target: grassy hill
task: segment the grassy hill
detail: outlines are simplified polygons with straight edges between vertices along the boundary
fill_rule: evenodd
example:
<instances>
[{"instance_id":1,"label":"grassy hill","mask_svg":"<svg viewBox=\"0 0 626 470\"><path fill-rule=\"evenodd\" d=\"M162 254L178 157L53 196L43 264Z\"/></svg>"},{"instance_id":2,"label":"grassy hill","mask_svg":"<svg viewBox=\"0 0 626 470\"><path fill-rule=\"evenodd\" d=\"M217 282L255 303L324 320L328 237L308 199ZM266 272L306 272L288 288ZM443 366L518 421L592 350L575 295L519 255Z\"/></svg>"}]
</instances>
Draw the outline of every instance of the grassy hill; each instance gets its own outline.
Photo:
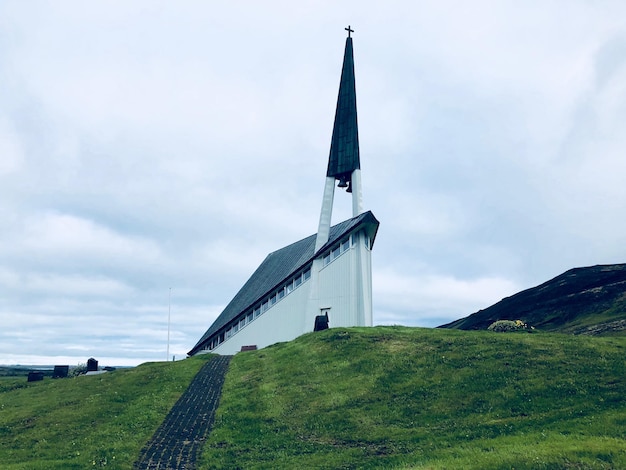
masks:
<instances>
[{"instance_id":1,"label":"grassy hill","mask_svg":"<svg viewBox=\"0 0 626 470\"><path fill-rule=\"evenodd\" d=\"M131 468L141 448L154 432L207 358L193 358L180 362L148 363L132 369L124 369L100 375L58 379L47 378L43 381L27 383L25 377L0 377L0 468L4 470L37 470L102 468Z\"/></svg>"},{"instance_id":2,"label":"grassy hill","mask_svg":"<svg viewBox=\"0 0 626 470\"><path fill-rule=\"evenodd\" d=\"M238 354L232 359L214 428L205 445L198 468L428 468L490 468L543 469L626 468L626 338L577 336L545 333L507 333L395 327L331 329L257 351ZM139 451L204 359L192 359L175 363L155 363L99 376L30 383L7 378L0 382L0 469L109 468L130 469Z\"/></svg>"},{"instance_id":3,"label":"grassy hill","mask_svg":"<svg viewBox=\"0 0 626 470\"><path fill-rule=\"evenodd\" d=\"M331 329L259 351L237 355L231 364L213 433L205 446L201 468L545 468L626 468L626 396L625 339L585 337L553 334L473 332L392 327L352 329Z\"/></svg>"},{"instance_id":4,"label":"grassy hill","mask_svg":"<svg viewBox=\"0 0 626 470\"><path fill-rule=\"evenodd\" d=\"M538 286L526 290L506 298L490 307L440 327L470 330L483 330L497 320L519 320L543 331L551 331L575 334L602 335L626 335L626 263L625 264L601 265L572 269Z\"/></svg>"}]
</instances>

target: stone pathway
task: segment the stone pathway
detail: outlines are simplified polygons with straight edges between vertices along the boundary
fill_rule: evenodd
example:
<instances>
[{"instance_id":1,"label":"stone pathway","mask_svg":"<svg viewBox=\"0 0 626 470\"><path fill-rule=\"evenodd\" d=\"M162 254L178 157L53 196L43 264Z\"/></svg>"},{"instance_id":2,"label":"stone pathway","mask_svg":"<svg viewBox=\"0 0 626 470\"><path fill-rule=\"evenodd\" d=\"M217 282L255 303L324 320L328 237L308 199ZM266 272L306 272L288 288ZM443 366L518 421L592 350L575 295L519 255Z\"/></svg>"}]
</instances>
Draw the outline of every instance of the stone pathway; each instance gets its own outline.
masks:
<instances>
[{"instance_id":1,"label":"stone pathway","mask_svg":"<svg viewBox=\"0 0 626 470\"><path fill-rule=\"evenodd\" d=\"M141 451L140 458L134 465L135 470L187 470L194 469L197 455L213 423L216 409L218 405L224 379L230 360L233 356L215 356L203 366L166 417L164 421Z\"/></svg>"}]
</instances>

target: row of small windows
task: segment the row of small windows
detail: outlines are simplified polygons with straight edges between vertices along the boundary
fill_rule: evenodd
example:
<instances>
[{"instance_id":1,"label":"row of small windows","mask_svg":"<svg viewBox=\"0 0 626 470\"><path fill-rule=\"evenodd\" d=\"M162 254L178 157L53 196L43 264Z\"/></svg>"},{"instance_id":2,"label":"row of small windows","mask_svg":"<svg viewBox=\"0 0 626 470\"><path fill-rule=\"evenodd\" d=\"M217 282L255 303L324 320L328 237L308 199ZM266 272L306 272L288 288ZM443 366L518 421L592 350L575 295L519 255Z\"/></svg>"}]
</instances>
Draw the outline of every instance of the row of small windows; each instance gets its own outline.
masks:
<instances>
[{"instance_id":1,"label":"row of small windows","mask_svg":"<svg viewBox=\"0 0 626 470\"><path fill-rule=\"evenodd\" d=\"M205 350L211 350L230 338L247 325L296 289L311 277L311 269L310 267L304 271L297 274L266 298L254 308L245 314L240 316L235 322L230 324L227 329L212 339L212 340L205 348Z\"/></svg>"},{"instance_id":2,"label":"row of small windows","mask_svg":"<svg viewBox=\"0 0 626 470\"><path fill-rule=\"evenodd\" d=\"M241 316L224 331L217 335L212 340L205 348L205 350L212 350L234 335L244 327L265 312L311 277L311 267L299 273L284 284L270 295L262 302L246 314ZM323 267L329 264L356 244L362 231L354 234L342 240L327 252L323 255ZM371 241L366 236L366 245L369 249Z\"/></svg>"},{"instance_id":3,"label":"row of small windows","mask_svg":"<svg viewBox=\"0 0 626 470\"><path fill-rule=\"evenodd\" d=\"M298 274L287 283L282 286L258 306L247 314L239 318L239 320L226 330L225 339L228 339L249 323L265 312L279 301L298 287L304 282L310 278L311 274L310 268ZM325 254L323 258L323 265L325 266L345 252L357 241L358 234L346 238Z\"/></svg>"},{"instance_id":4,"label":"row of small windows","mask_svg":"<svg viewBox=\"0 0 626 470\"><path fill-rule=\"evenodd\" d=\"M343 240L337 245L327 252L323 257L323 265L325 266L327 265L349 249L351 245L351 239L352 241L352 246L356 241L355 235L354 237L349 237Z\"/></svg>"}]
</instances>

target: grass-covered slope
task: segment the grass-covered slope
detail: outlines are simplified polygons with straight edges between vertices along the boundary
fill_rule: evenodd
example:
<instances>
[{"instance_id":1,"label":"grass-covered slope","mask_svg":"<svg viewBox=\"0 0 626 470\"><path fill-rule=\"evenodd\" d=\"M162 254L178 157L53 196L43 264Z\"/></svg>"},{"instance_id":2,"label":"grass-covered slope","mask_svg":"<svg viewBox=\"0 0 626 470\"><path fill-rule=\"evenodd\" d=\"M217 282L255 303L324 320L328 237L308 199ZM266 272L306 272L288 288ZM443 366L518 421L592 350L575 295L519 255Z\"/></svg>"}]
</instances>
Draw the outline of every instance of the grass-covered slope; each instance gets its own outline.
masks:
<instances>
[{"instance_id":1,"label":"grass-covered slope","mask_svg":"<svg viewBox=\"0 0 626 470\"><path fill-rule=\"evenodd\" d=\"M549 469L626 468L626 337L606 338L552 334L469 332L454 330L381 327L356 329L330 329L255 352L240 353L232 359L214 429L204 447L200 468L481 468Z\"/></svg>"},{"instance_id":2,"label":"grass-covered slope","mask_svg":"<svg viewBox=\"0 0 626 470\"><path fill-rule=\"evenodd\" d=\"M177 362L148 363L132 369L119 370L105 374L27 383L25 377L0 379L0 468L11 470L111 468L130 469L141 448L148 440L205 361L206 357Z\"/></svg>"},{"instance_id":3,"label":"grass-covered slope","mask_svg":"<svg viewBox=\"0 0 626 470\"><path fill-rule=\"evenodd\" d=\"M391 327L332 329L261 350L236 355L231 362L214 429L206 442L199 468L284 468L481 468L551 469L626 468L626 337L605 338L541 333L508 333ZM75 469L96 468L131 469L141 450L207 357L171 363L154 363L101 375L26 383L25 377L0 379L0 469Z\"/></svg>"}]
</instances>

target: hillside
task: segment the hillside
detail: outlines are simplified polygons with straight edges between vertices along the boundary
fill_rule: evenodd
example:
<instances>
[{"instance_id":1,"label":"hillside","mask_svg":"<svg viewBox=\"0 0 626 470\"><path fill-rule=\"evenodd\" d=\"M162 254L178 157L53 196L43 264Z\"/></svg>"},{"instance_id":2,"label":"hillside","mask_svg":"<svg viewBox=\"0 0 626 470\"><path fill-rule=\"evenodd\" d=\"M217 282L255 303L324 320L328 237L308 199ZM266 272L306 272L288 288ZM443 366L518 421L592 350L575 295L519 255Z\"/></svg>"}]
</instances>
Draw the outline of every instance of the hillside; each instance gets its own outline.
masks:
<instances>
[{"instance_id":1,"label":"hillside","mask_svg":"<svg viewBox=\"0 0 626 470\"><path fill-rule=\"evenodd\" d=\"M546 334L481 332L393 327L334 329L308 335L255 352L240 353L232 359L214 429L205 446L200 469L219 468L390 468L541 469L626 468L626 372L624 358L626 339Z\"/></svg>"},{"instance_id":2,"label":"hillside","mask_svg":"<svg viewBox=\"0 0 626 470\"><path fill-rule=\"evenodd\" d=\"M141 448L159 426L167 413L204 363L207 358L193 358L178 362L147 363L140 366L99 375L57 379L46 378L42 381L28 383L25 377L0 377L0 470L57 470L96 468L130 469Z\"/></svg>"},{"instance_id":3,"label":"hillside","mask_svg":"<svg viewBox=\"0 0 626 470\"><path fill-rule=\"evenodd\" d=\"M319 468L486 469L626 469L626 338L577 336L545 333L504 333L396 327L329 329L260 350L237 354L231 361L213 431L206 441L198 469L228 468L265 469ZM141 449L205 359L193 358L178 362L154 363L101 375L29 383L13 378L0 379L0 468L9 470L109 468L130 470Z\"/></svg>"},{"instance_id":4,"label":"hillside","mask_svg":"<svg viewBox=\"0 0 626 470\"><path fill-rule=\"evenodd\" d=\"M504 299L492 306L461 319L439 327L469 330L484 330L493 322L499 320L520 320L540 330L577 334L602 335L621 335L626 331L626 264L613 264L572 269L536 287L531 288Z\"/></svg>"}]
</instances>

